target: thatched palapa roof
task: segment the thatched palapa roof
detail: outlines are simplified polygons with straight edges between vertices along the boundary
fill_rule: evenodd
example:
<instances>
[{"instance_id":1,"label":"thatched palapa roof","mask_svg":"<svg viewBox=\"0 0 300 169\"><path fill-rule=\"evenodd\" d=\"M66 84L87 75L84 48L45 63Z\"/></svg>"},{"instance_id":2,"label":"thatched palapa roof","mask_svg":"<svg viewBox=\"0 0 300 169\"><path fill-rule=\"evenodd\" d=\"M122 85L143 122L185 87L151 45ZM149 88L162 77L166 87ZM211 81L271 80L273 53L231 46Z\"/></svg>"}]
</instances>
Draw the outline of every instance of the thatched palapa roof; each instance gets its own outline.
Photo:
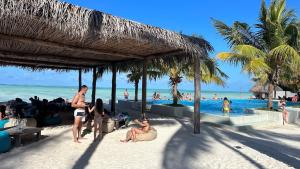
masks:
<instances>
[{"instance_id":1,"label":"thatched palapa roof","mask_svg":"<svg viewBox=\"0 0 300 169\"><path fill-rule=\"evenodd\" d=\"M205 54L207 50L211 50L209 43L202 39L183 35L174 32L124 19L97 11L76 6L55 0L2 0L0 3L0 65L14 65L28 67L62 69L68 69L89 68L113 62L118 62L142 59L146 57L177 56L200 56Z\"/></svg>"},{"instance_id":2,"label":"thatched palapa roof","mask_svg":"<svg viewBox=\"0 0 300 169\"><path fill-rule=\"evenodd\" d=\"M250 90L252 93L268 93L268 84L264 85L258 83L254 85ZM283 89L278 86L275 87L276 91L283 91Z\"/></svg>"}]
</instances>

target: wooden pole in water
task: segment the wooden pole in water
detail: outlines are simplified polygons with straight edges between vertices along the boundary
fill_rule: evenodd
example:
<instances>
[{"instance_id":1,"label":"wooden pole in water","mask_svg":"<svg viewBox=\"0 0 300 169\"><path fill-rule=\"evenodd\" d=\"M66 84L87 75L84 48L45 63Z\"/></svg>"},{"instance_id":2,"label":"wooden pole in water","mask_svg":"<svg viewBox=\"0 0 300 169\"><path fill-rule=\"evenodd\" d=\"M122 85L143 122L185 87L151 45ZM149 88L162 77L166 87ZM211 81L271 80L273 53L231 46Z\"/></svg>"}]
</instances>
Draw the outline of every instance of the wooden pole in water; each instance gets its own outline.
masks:
<instances>
[{"instance_id":1,"label":"wooden pole in water","mask_svg":"<svg viewBox=\"0 0 300 169\"><path fill-rule=\"evenodd\" d=\"M200 63L200 57L198 56L199 57L195 57L194 72L195 72L194 75L194 111L193 118L194 128L194 132L195 134L199 134L200 132L200 97L201 85L200 80L201 80Z\"/></svg>"},{"instance_id":2,"label":"wooden pole in water","mask_svg":"<svg viewBox=\"0 0 300 169\"><path fill-rule=\"evenodd\" d=\"M145 58L143 61L143 70L142 85L142 108L141 113L142 111L142 117L145 117L146 105L146 100L147 96L146 92L147 90L147 66L148 60Z\"/></svg>"},{"instance_id":3,"label":"wooden pole in water","mask_svg":"<svg viewBox=\"0 0 300 169\"><path fill-rule=\"evenodd\" d=\"M114 115L115 115L115 111L116 97L116 72L117 72L115 63L112 63L112 86L111 101L111 111L113 114Z\"/></svg>"},{"instance_id":4,"label":"wooden pole in water","mask_svg":"<svg viewBox=\"0 0 300 169\"><path fill-rule=\"evenodd\" d=\"M93 74L92 89L92 97L91 101L92 99L91 103L94 105L95 104L96 90L96 82L97 80L96 67L93 67Z\"/></svg>"},{"instance_id":5,"label":"wooden pole in water","mask_svg":"<svg viewBox=\"0 0 300 169\"><path fill-rule=\"evenodd\" d=\"M79 86L78 91L80 91L82 84L82 69L79 69L78 80Z\"/></svg>"}]
</instances>

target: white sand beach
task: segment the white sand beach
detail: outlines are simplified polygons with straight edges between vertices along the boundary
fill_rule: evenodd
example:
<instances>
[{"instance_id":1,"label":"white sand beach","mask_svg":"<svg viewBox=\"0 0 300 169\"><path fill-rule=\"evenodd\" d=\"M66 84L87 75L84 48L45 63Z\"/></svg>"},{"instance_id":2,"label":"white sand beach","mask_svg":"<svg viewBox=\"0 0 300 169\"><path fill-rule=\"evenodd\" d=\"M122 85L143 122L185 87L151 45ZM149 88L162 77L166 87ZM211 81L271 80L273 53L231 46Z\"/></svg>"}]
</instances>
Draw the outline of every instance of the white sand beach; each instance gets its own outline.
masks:
<instances>
[{"instance_id":1,"label":"white sand beach","mask_svg":"<svg viewBox=\"0 0 300 169\"><path fill-rule=\"evenodd\" d=\"M41 133L46 137L40 141L25 145L19 148L15 148L9 152L0 155L1 169L80 169L84 168L91 169L103 168L108 169L176 169L221 168L239 169L264 168L280 169L289 168L300 168L300 127L291 125L266 128L247 133L231 131L229 130L210 126L206 124L201 124L201 135L196 135L192 134L191 123L187 120L178 120L171 118L156 118L151 121L154 126L158 131L158 136L156 140L148 142L126 143L120 143L119 140L123 138L128 129L121 129L105 135L102 141L98 142L93 142L92 134L87 135L80 145L72 142L71 126L67 126L51 128L45 128Z\"/></svg>"}]
</instances>

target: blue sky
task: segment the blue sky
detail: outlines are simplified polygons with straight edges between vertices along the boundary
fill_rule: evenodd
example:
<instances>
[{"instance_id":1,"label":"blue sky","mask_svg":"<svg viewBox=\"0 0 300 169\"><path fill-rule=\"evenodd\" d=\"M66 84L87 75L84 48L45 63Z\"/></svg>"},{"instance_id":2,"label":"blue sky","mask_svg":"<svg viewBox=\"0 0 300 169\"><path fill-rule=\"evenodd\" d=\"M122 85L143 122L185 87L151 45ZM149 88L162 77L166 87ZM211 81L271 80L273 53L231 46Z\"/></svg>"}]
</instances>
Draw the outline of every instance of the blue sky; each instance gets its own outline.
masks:
<instances>
[{"instance_id":1,"label":"blue sky","mask_svg":"<svg viewBox=\"0 0 300 169\"><path fill-rule=\"evenodd\" d=\"M221 20L230 25L236 20L246 22L251 24L256 23L260 6L261 0L242 1L242 0L164 0L149 0L147 1L135 0L66 0L65 1L84 7L98 10L128 19L160 27L178 32L181 31L186 34L197 34L201 35L213 45L215 49L215 53L211 53L211 57L214 57L216 53L223 51L228 51L228 46L212 25L211 18L215 18ZM77 86L77 72L59 73L51 71L33 72L11 67L0 68L0 84L51 85ZM248 91L252 84L249 75L242 73L239 67L235 67L224 63L220 63L221 69L227 73L230 77L225 88L213 85L203 85L203 90L212 90L217 91L221 90L232 91ZM155 82L149 82L149 88L168 88L168 78L165 77ZM119 74L117 80L117 87L124 88L131 88L134 84L127 84L126 74ZM111 87L111 74L109 73L96 83L98 87ZM287 0L287 6L296 10L299 17L300 15L300 0ZM186 80L180 85L180 89L193 89L193 83ZM91 73L86 73L83 77L83 83L91 85Z\"/></svg>"}]
</instances>

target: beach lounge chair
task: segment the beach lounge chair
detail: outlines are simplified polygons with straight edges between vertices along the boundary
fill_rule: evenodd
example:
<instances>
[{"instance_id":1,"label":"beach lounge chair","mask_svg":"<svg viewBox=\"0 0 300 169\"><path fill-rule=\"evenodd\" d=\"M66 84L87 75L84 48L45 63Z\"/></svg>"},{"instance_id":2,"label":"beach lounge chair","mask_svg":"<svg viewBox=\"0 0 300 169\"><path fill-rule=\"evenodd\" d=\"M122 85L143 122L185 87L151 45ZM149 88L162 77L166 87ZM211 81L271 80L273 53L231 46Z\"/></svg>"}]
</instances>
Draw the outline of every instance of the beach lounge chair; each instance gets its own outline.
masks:
<instances>
[{"instance_id":1,"label":"beach lounge chair","mask_svg":"<svg viewBox=\"0 0 300 169\"><path fill-rule=\"evenodd\" d=\"M0 153L3 153L9 151L11 147L11 140L8 132L6 131L0 131Z\"/></svg>"}]
</instances>

